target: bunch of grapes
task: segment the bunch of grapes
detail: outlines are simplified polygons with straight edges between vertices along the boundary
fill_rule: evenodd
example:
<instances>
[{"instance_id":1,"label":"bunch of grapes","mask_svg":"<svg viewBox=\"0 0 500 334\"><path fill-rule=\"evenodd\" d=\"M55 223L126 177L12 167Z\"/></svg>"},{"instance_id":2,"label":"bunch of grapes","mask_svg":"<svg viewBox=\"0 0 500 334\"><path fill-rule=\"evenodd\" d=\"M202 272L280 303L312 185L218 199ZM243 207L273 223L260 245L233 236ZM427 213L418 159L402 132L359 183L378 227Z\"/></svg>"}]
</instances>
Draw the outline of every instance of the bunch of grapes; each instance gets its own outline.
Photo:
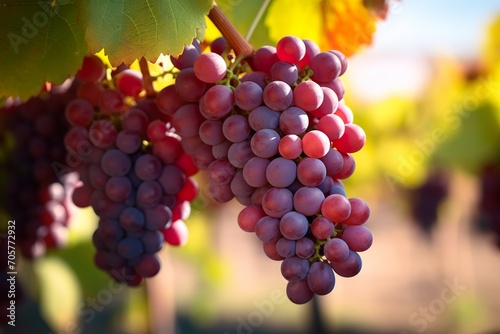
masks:
<instances>
[{"instance_id":1,"label":"bunch of grapes","mask_svg":"<svg viewBox=\"0 0 500 334\"><path fill-rule=\"evenodd\" d=\"M439 208L441 204L446 198L448 194L449 182L449 177L446 172L446 171L437 169L431 171L423 184L416 188L411 190L410 194L411 214L418 226L425 236L429 237L432 230L435 226L437 222Z\"/></svg>"},{"instance_id":2,"label":"bunch of grapes","mask_svg":"<svg viewBox=\"0 0 500 334\"><path fill-rule=\"evenodd\" d=\"M0 123L4 126L0 139L2 146L0 160L2 167L0 174L3 191L0 199L8 219L16 221L16 245L25 258L32 259L44 255L47 249L64 246L67 238L67 226L72 212L71 195L77 181L76 173L63 173L56 167L66 159L63 138L69 126L64 117L65 105L76 95L77 83L68 79L64 84L57 86L47 85L38 97L33 97L23 103L11 98L0 110Z\"/></svg>"},{"instance_id":3,"label":"bunch of grapes","mask_svg":"<svg viewBox=\"0 0 500 334\"><path fill-rule=\"evenodd\" d=\"M498 205L498 201L500 197L500 165L497 163L490 163L485 166L481 172L480 177L480 197L478 205L479 216L478 219L480 224L486 227L488 231L492 232L495 236L495 243L498 248L500 248L500 209Z\"/></svg>"},{"instance_id":4,"label":"bunch of grapes","mask_svg":"<svg viewBox=\"0 0 500 334\"><path fill-rule=\"evenodd\" d=\"M315 294L324 295L332 291L335 283L334 272L343 277L355 276L361 269L361 259L358 253L366 250L372 245L372 233L363 225L369 217L369 207L363 199L347 197L341 180L350 177L356 168L353 154L364 146L366 138L362 128L353 123L353 113L343 100L344 88L340 76L347 70L347 58L338 51L321 52L313 41L287 36L279 40L276 47L266 46L257 49L252 58L247 60L233 54L223 37L212 42L211 52L202 53L197 43L185 47L183 53L171 61L179 71L175 83L159 93L157 99L158 106L168 115L173 115L173 124L181 138L184 150L192 156L197 167L206 171L211 197L224 204L234 198L246 207L238 215L238 224L244 231L254 232L263 243L264 252L270 259L282 261L281 273L288 282L287 295L292 302L299 304L308 302Z\"/></svg>"},{"instance_id":5,"label":"bunch of grapes","mask_svg":"<svg viewBox=\"0 0 500 334\"><path fill-rule=\"evenodd\" d=\"M184 220L190 215L190 203L197 196L198 186L191 176L198 172L192 160L182 149L181 139L172 126L171 117L158 109L153 98L145 95L142 73L123 66L114 71L106 73L106 68L97 56L87 56L76 77L83 82L77 93L77 97L66 106L66 118L72 126L64 140L68 152L67 164L78 171L83 185L74 190L73 201L79 207L91 206L100 219L92 241L96 248L95 263L118 281L134 286L139 284L144 277L152 277L158 273L161 265L157 253L166 242L172 245L181 245L186 242L188 233Z\"/></svg>"}]
</instances>

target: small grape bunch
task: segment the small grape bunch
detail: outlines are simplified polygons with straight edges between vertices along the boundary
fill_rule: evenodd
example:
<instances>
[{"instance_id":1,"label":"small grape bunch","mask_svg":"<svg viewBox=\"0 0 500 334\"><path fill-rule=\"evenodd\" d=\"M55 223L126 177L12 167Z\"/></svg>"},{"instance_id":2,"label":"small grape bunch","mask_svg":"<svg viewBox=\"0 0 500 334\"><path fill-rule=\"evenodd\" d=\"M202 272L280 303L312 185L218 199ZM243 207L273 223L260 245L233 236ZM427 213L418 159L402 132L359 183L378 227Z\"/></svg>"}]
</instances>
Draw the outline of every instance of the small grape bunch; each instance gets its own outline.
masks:
<instances>
[{"instance_id":1,"label":"small grape bunch","mask_svg":"<svg viewBox=\"0 0 500 334\"><path fill-rule=\"evenodd\" d=\"M174 246L186 244L188 231L185 221L190 216L190 204L197 196L198 186L192 176L198 171L192 160L182 149L181 139L172 125L171 117L158 110L154 97L146 95L141 72L126 68L120 68L111 73L111 79L107 78L105 66L97 56L85 57L82 67L75 77L83 82L77 97L66 106L66 118L72 127L65 136L65 144L68 152L67 163L79 172L81 184L75 191L72 198L75 204L80 207L91 206L99 218L98 226L92 238L96 249L95 264L117 280L132 286L139 285L143 278L153 277L159 272L161 265L157 254L163 247L165 242Z\"/></svg>"}]
</instances>

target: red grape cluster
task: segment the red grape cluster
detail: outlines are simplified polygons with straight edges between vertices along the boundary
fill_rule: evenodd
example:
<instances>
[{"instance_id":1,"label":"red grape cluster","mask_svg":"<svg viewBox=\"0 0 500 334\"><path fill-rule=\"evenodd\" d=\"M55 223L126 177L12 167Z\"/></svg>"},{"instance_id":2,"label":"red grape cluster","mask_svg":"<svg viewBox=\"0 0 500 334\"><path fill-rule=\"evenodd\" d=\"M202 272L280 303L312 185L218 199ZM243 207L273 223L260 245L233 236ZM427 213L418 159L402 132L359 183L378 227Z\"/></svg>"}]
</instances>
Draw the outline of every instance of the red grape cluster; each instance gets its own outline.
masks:
<instances>
[{"instance_id":1,"label":"red grape cluster","mask_svg":"<svg viewBox=\"0 0 500 334\"><path fill-rule=\"evenodd\" d=\"M144 277L153 277L160 269L160 261L156 253L162 248L165 242L175 246L186 243L188 232L184 220L190 215L190 203L197 196L198 186L191 177L198 171L189 156L183 152L180 138L172 126L171 117L161 112L153 99L145 96L142 73L128 68L120 68L107 79L105 66L97 56L85 57L82 67L75 77L84 82L77 93L78 97L66 105L66 118L72 127L65 136L65 145L68 152L67 163L78 170L82 184L74 191L73 200L78 207L91 206L100 219L92 240L96 248L95 262L98 267L109 272L115 279L130 285L138 285Z\"/></svg>"},{"instance_id":2,"label":"red grape cluster","mask_svg":"<svg viewBox=\"0 0 500 334\"><path fill-rule=\"evenodd\" d=\"M335 281L334 272L345 277L355 276L361 269L361 259L358 253L368 249L372 242L372 233L363 225L369 217L369 207L363 199L347 197L341 180L350 177L355 169L355 161L352 155L364 146L366 138L362 128L353 123L353 113L343 102L344 88L340 77L347 70L347 58L338 51L321 52L314 42L287 35L279 41L276 47L264 46L256 50L251 61L241 60L233 55L222 38L212 42L211 52L202 53L197 44L185 47L183 53L171 62L180 70L175 83L159 93L157 100L165 113L173 116L173 123L182 139L183 146L199 168L206 171L211 196L218 202L227 202L234 198L245 206L238 217L238 224L244 231L254 232L264 245L264 251L269 258L282 261L281 273L288 282L287 293L290 300L299 304L308 302L315 294L324 295L332 291Z\"/></svg>"},{"instance_id":3,"label":"red grape cluster","mask_svg":"<svg viewBox=\"0 0 500 334\"><path fill-rule=\"evenodd\" d=\"M60 86L47 87L36 97L31 98L24 103L11 99L0 109L0 123L5 127L2 131L0 141L2 145L0 159L1 166L0 181L4 190L0 199L8 219L16 221L16 246L24 257L30 259L41 257L48 249L62 247L67 242L67 227L71 214L71 194L77 181L76 173L61 173L57 166L64 162L65 156L63 137L69 126L64 117L64 107L75 95L77 84L70 79Z\"/></svg>"}]
</instances>

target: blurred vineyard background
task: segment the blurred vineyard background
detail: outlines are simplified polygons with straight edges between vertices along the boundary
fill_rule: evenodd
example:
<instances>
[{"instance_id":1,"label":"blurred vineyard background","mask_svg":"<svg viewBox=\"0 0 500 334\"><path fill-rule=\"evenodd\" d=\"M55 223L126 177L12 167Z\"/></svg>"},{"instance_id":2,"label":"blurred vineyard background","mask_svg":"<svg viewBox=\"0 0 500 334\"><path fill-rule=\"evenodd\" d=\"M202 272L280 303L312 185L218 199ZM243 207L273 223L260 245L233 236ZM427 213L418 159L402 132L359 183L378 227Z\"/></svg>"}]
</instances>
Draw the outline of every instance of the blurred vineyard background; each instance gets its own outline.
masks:
<instances>
[{"instance_id":1,"label":"blurred vineyard background","mask_svg":"<svg viewBox=\"0 0 500 334\"><path fill-rule=\"evenodd\" d=\"M291 34L316 40L324 50L338 48L350 56L349 68L342 78L346 87L346 102L354 112L356 123L364 128L368 138L365 148L356 154L357 170L345 184L349 197L362 197L371 205L372 215L367 225L374 233L374 245L362 255L364 269L353 279L338 278L333 293L318 300L319 312L313 312L313 305L297 306L288 301L285 295L285 280L280 276L279 263L266 258L256 237L240 230L235 219L241 207L235 202L222 206L211 201L203 190L203 176L199 176L202 191L187 222L190 234L188 245L177 249L166 247L162 252L163 268L160 274L139 288L120 287L112 283L107 275L94 266L91 236L98 220L90 209L80 210L71 223L69 244L64 249L50 252L43 258L31 263L19 259L19 280L24 292L24 302L18 305L16 328L0 328L0 333L169 333L175 321L175 333L309 333L319 313L328 333L500 333L500 148L500 2L491 0L478 2L414 0L388 1L357 1L340 0L300 2L273 0L250 39L254 47L275 43L282 36ZM248 30L263 1L228 1L223 8L243 35ZM206 40L213 40L219 33L209 24Z\"/></svg>"}]
</instances>

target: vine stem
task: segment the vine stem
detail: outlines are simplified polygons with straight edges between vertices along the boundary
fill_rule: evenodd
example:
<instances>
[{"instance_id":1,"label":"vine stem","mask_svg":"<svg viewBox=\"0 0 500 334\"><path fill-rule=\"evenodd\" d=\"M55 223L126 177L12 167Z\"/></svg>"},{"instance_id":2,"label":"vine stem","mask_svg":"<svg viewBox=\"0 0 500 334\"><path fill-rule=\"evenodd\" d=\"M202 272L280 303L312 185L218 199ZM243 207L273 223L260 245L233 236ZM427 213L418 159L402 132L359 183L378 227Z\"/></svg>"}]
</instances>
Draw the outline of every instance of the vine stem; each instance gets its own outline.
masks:
<instances>
[{"instance_id":1,"label":"vine stem","mask_svg":"<svg viewBox=\"0 0 500 334\"><path fill-rule=\"evenodd\" d=\"M261 19L264 13L269 5L271 1L272 0L265 0L261 6L251 25L248 30L246 36L245 34L245 39L248 41L251 37L254 31Z\"/></svg>"},{"instance_id":2,"label":"vine stem","mask_svg":"<svg viewBox=\"0 0 500 334\"><path fill-rule=\"evenodd\" d=\"M147 96L151 97L155 95L155 91L153 85L153 79L149 71L147 60L143 57L142 57L139 62L141 72L143 76L143 81Z\"/></svg>"},{"instance_id":3,"label":"vine stem","mask_svg":"<svg viewBox=\"0 0 500 334\"><path fill-rule=\"evenodd\" d=\"M209 18L214 24L228 42L235 52L237 56L251 57L254 51L252 46L239 32L234 26L216 3L215 0L213 6L208 15Z\"/></svg>"}]
</instances>

